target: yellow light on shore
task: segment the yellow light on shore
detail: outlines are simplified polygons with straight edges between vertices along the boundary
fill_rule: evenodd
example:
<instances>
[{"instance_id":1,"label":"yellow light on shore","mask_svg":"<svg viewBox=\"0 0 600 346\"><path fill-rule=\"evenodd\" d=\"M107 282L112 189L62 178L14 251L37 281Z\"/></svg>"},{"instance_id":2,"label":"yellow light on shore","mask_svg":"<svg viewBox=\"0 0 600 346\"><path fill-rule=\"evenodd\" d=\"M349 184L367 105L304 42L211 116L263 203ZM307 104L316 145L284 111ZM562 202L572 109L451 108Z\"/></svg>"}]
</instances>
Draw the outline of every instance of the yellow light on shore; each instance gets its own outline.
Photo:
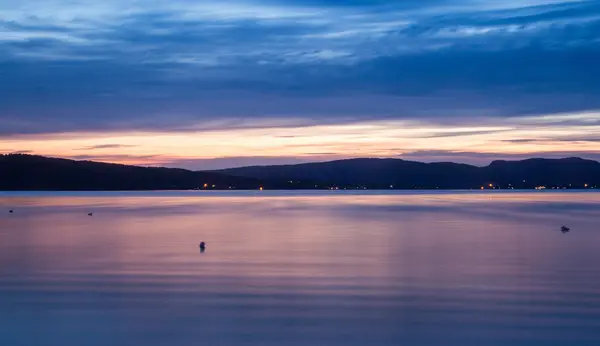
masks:
<instances>
[{"instance_id":1,"label":"yellow light on shore","mask_svg":"<svg viewBox=\"0 0 600 346\"><path fill-rule=\"evenodd\" d=\"M262 186L258 189L261 191L263 191L263 187Z\"/></svg>"}]
</instances>

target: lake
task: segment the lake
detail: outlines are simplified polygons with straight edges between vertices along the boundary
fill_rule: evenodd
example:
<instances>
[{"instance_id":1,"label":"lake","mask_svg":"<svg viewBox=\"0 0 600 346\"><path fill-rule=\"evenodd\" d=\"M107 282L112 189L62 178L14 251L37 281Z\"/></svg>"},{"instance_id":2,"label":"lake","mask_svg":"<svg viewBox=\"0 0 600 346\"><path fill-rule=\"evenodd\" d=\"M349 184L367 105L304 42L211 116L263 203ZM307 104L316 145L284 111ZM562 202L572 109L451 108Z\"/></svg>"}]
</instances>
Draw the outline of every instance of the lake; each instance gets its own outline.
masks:
<instances>
[{"instance_id":1,"label":"lake","mask_svg":"<svg viewBox=\"0 0 600 346\"><path fill-rule=\"evenodd\" d=\"M270 345L600 345L600 193L560 191L520 192L348 192L344 191L284 192L193 192L87 193L0 193L0 346L37 346ZM571 233L561 234L562 224L571 227ZM203 254L199 249L200 240L208 243Z\"/></svg>"}]
</instances>

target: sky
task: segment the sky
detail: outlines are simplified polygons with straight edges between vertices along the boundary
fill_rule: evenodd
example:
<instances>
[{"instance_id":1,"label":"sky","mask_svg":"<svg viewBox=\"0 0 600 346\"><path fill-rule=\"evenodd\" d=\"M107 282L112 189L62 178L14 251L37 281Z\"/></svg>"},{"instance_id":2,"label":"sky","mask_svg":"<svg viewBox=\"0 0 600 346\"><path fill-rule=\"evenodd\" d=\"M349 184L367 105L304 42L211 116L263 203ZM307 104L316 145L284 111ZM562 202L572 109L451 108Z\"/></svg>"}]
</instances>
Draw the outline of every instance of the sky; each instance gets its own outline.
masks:
<instances>
[{"instance_id":1,"label":"sky","mask_svg":"<svg viewBox=\"0 0 600 346\"><path fill-rule=\"evenodd\" d=\"M0 0L0 153L22 153L153 166L211 169L251 165L295 163L361 157L390 157L422 161L452 161L484 165L495 159L519 159L531 157L581 157L600 160L600 0L585 1L563 0L242 0L236 1L168 0Z\"/></svg>"}]
</instances>

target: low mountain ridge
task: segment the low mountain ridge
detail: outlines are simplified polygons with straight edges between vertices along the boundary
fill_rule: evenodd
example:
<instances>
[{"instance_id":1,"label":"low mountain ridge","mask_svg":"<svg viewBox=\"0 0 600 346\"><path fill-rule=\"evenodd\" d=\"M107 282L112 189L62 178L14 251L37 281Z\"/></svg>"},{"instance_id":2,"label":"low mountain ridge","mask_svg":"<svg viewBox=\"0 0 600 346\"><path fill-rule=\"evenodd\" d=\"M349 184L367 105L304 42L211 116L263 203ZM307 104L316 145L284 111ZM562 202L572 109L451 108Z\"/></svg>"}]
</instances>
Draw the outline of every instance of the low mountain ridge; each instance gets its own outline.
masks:
<instances>
[{"instance_id":1,"label":"low mountain ridge","mask_svg":"<svg viewBox=\"0 0 600 346\"><path fill-rule=\"evenodd\" d=\"M491 185L506 188L533 188L538 186L557 187L580 187L600 185L600 162L578 158L554 159L540 159L534 158L520 161L495 161L484 167L448 162L426 163L396 159L354 159L315 163L273 166L257 166L227 169L217 171L232 175L265 179L281 179L314 180L329 184L364 186L376 188L395 188L402 189L425 188L456 189L471 189Z\"/></svg>"},{"instance_id":2,"label":"low mountain ridge","mask_svg":"<svg viewBox=\"0 0 600 346\"><path fill-rule=\"evenodd\" d=\"M195 172L182 169L145 167L87 161L77 161L65 159L29 155L14 154L10 155L0 155L0 190L146 190L173 190L203 188L205 183L210 189L213 185L222 189L231 187L247 189L256 189L262 184L258 179L250 178L229 176L223 173L207 172Z\"/></svg>"},{"instance_id":3,"label":"low mountain ridge","mask_svg":"<svg viewBox=\"0 0 600 346\"><path fill-rule=\"evenodd\" d=\"M530 159L519 161L495 161L484 167L448 162L426 163L396 159L379 159L371 158L340 160L327 162L271 166L254 166L213 171L195 171L173 168L143 167L86 161L78 161L21 154L0 155L0 190L153 190L232 189L314 189L342 188L397 189L478 189L482 187L529 189L541 186L563 188L587 188L600 187L600 162L578 158L552 159Z\"/></svg>"}]
</instances>

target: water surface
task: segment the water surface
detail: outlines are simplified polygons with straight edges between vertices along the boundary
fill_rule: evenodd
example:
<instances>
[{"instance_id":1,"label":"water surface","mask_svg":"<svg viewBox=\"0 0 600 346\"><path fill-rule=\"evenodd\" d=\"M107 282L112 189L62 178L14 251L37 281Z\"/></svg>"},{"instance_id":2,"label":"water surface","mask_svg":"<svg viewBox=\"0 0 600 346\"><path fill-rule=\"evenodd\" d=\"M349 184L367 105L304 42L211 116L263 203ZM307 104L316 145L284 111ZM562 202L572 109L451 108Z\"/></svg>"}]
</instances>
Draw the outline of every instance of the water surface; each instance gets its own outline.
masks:
<instances>
[{"instance_id":1,"label":"water surface","mask_svg":"<svg viewBox=\"0 0 600 346\"><path fill-rule=\"evenodd\" d=\"M407 193L395 192L262 192L219 193L193 192L129 193L0 193L0 345L78 345L405 345L600 345L600 194L580 192L519 192L497 193L448 192ZM559 231L564 223L573 229L568 235ZM207 242L207 252L199 253L199 241Z\"/></svg>"}]
</instances>

